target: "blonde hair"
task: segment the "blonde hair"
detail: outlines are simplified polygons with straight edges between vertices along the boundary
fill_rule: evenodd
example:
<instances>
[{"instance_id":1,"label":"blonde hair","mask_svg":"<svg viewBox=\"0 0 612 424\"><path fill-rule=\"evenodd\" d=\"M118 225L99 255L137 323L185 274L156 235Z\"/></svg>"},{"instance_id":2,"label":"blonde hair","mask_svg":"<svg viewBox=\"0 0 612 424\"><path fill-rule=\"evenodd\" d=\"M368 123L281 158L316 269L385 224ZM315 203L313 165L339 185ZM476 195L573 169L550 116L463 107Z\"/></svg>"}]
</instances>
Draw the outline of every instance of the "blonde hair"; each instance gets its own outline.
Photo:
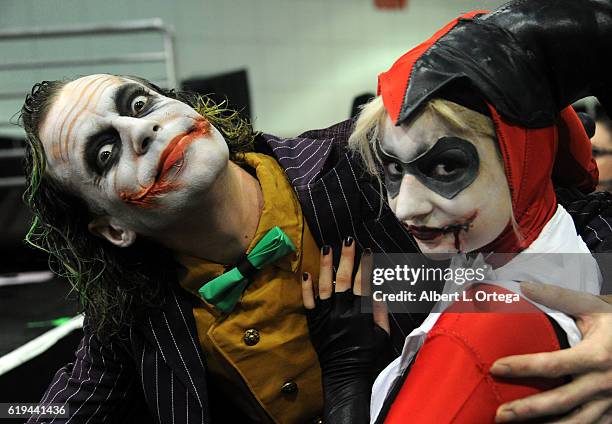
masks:
<instances>
[{"instance_id":1,"label":"blonde hair","mask_svg":"<svg viewBox=\"0 0 612 424\"><path fill-rule=\"evenodd\" d=\"M380 174L376 154L375 144L379 138L379 134L381 131L387 114L383 104L382 97L378 96L363 106L355 123L353 131L348 140L349 149L358 155L362 160L366 169L370 174L378 177Z\"/></svg>"}]
</instances>

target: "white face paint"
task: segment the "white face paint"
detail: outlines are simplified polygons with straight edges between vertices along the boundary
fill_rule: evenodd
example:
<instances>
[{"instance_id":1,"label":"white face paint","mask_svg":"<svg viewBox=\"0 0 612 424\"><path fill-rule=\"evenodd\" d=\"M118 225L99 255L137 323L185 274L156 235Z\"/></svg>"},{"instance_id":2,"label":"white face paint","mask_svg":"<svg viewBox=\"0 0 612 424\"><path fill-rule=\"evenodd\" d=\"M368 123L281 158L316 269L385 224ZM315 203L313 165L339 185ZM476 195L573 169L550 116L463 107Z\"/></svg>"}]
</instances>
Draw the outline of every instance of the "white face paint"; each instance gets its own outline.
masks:
<instances>
[{"instance_id":1,"label":"white face paint","mask_svg":"<svg viewBox=\"0 0 612 424\"><path fill-rule=\"evenodd\" d=\"M38 133L47 156L47 172L85 199L92 210L106 217L102 222L114 228L127 229L136 233L148 235L167 227L169 223L182 219L180 214L201 202L201 195L209 189L228 166L229 150L222 135L191 107L181 102L156 93L140 83L126 78L109 75L90 75L68 83L56 96ZM130 245L135 235L123 240L110 240L118 245Z\"/></svg>"},{"instance_id":2,"label":"white face paint","mask_svg":"<svg viewBox=\"0 0 612 424\"><path fill-rule=\"evenodd\" d=\"M423 253L438 260L458 252L468 252L482 247L493 241L504 229L509 222L511 215L511 197L502 162L496 151L495 140L485 137L462 134L455 130L438 114L428 109L408 125L395 126L387 116L381 146L383 152L400 160L386 158L383 162L386 178L394 175L402 180L395 198L388 194L388 200L391 208L399 219L412 233ZM409 173L399 174L401 162L408 163L422 156L438 142L446 137L456 137L467 141L475 147L479 158L478 173L473 181L451 198L445 197L426 186L413 175ZM446 163L444 157L440 157L438 163L434 162L429 171L434 177L438 175L447 176L452 173L453 166Z\"/></svg>"}]
</instances>

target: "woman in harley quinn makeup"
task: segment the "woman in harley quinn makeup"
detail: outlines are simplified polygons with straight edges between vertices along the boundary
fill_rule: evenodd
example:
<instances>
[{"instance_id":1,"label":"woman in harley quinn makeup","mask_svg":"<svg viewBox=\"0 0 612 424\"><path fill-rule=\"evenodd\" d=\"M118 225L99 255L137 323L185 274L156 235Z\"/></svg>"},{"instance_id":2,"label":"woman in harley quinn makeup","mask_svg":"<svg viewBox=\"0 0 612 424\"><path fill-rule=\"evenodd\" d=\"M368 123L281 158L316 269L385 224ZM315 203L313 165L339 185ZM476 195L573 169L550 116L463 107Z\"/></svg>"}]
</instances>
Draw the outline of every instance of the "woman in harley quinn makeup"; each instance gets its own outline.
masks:
<instances>
[{"instance_id":1,"label":"woman in harley quinn makeup","mask_svg":"<svg viewBox=\"0 0 612 424\"><path fill-rule=\"evenodd\" d=\"M482 100L450 94L453 100L434 98L426 102L410 118L395 125L397 119L389 114L382 97L376 98L363 108L348 142L374 176L382 174L389 206L399 220L414 237L421 251L434 260L451 259L451 267L471 267L464 253L480 252L487 258L490 253L513 254L503 262L492 262L495 271L480 283L465 287L466 297L474 299L477 292L492 295L516 296L513 313L497 313L495 302L485 306L458 302L441 306L408 336L402 354L377 377L372 389L371 420L388 423L419 422L456 422L460 423L493 422L498 407L503 403L559 385L561 380L509 385L502 380L489 380L488 367L502 355L530 353L532 349L555 350L577 344L582 336L573 320L560 312L543 312L520 297L519 278L552 283L564 287L599 294L601 282L597 264L580 238L568 213L557 203L552 191L551 174L559 141L570 126L575 148L587 152L586 158L573 166L583 166L587 174L594 169L589 153L590 143L571 107L562 112L560 126L530 131L509 124ZM533 253L577 253L587 257L577 275L568 268L557 279L528 263ZM324 336L335 340L335 335L323 333L319 320L333 322L333 316L345 314L350 304L345 291L332 307L331 318L320 317L325 306L314 301L310 287L305 289L304 303L313 310L310 323L315 338L325 347ZM360 399L348 414L355 423L364 400ZM454 292L457 288L453 281L446 281L443 292ZM375 324L388 329L388 323L375 312ZM347 387L359 380L343 375L342 379ZM371 341L360 346L363 355L372 348ZM329 422L345 422L334 418L344 413L335 411ZM334 353L321 349L319 355L334 357ZM590 189L595 188L596 178L589 178ZM332 392L326 396L335 400L339 395ZM380 337L373 333L368 338Z\"/></svg>"},{"instance_id":2,"label":"woman in harley quinn makeup","mask_svg":"<svg viewBox=\"0 0 612 424\"><path fill-rule=\"evenodd\" d=\"M416 239L422 252L439 259L448 254L472 251L493 241L511 220L511 207L509 187L504 174L503 164L497 145L492 121L485 116L452 102L441 100L433 100L421 111L410 125L394 126L389 118L385 117L375 146L375 153L383 170L388 202L395 214ZM382 107L379 100L373 106Z\"/></svg>"},{"instance_id":3,"label":"woman in harley quinn makeup","mask_svg":"<svg viewBox=\"0 0 612 424\"><path fill-rule=\"evenodd\" d=\"M449 278L442 289L444 294L462 294L448 302L439 302L422 324L407 336L401 355L377 376L371 390L370 409L364 406L368 399L366 387L372 379L364 370L377 368L377 350L390 326L375 297L372 317L360 312L362 290L361 266L352 285L322 266L319 274L330 276L316 287L308 281L303 284L303 303L309 312L309 326L323 369L326 397L335 403L327 406L325 420L330 423L480 423L507 422L538 417L521 397L532 395L533 400L568 395L560 378L543 378L509 382L499 370L500 358L507 355L525 355L538 350L561 356L566 348L586 342L588 335L579 319L525 298L520 281L545 283L590 294L600 294L602 278L597 263L580 237L568 212L558 202L553 181L587 195L596 188L598 173L591 151L591 143L578 117L569 104L596 88L609 90L609 76L575 74L575 56L598 57L567 31L570 26L603 51L608 48L612 10L609 3L542 1L515 1L491 13L476 11L457 18L398 59L388 71L379 74L378 97L365 106L356 121L349 143L369 174L384 179L385 198L397 218L414 237L421 251L432 258L450 259L450 269L478 268L487 270L484 280L464 285ZM551 408L546 413L568 415L552 422L606 422L612 403L609 398L572 412L563 407ZM562 50L551 56L551 47L571 46L574 55ZM507 308L495 298L510 296L512 305ZM564 254L581 260L570 264ZM589 307L607 309L602 301ZM351 322L363 330L350 332ZM571 385L590 384L577 378ZM410 311L412 299L401 305ZM553 377L572 378L558 372ZM351 269L354 259L346 257ZM543 18L554 13L553 21Z\"/></svg>"}]
</instances>

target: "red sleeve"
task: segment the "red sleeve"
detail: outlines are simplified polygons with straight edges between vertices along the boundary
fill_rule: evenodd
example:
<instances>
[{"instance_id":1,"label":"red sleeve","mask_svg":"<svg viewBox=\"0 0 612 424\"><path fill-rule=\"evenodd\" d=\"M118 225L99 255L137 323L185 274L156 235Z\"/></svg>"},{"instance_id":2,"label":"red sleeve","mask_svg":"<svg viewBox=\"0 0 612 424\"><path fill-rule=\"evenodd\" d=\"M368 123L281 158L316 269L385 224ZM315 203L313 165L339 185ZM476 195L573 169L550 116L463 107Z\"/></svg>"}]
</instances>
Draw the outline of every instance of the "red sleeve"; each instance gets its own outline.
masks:
<instances>
[{"instance_id":1,"label":"red sleeve","mask_svg":"<svg viewBox=\"0 0 612 424\"><path fill-rule=\"evenodd\" d=\"M429 333L412 366L409 374L392 405L384 423L392 424L409 422L424 423L492 423L497 409L502 403L531 395L561 384L563 380L509 379L494 378L487 372L494 361L503 356L558 350L560 345L556 334L546 315L525 300L520 300L521 313L468 312L456 313L450 309L441 316ZM498 287L489 285L480 285L470 289L471 295L478 290L488 292L511 293Z\"/></svg>"}]
</instances>

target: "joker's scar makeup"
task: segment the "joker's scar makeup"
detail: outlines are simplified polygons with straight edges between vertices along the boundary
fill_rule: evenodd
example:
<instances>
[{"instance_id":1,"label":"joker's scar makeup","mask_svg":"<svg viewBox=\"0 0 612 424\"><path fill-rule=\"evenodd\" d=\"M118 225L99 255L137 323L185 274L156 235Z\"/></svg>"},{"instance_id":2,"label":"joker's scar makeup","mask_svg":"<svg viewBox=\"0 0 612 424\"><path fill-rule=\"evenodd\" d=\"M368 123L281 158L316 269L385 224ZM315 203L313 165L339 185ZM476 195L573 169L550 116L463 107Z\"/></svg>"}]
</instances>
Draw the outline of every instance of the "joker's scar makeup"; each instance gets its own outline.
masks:
<instances>
[{"instance_id":1,"label":"joker's scar makeup","mask_svg":"<svg viewBox=\"0 0 612 424\"><path fill-rule=\"evenodd\" d=\"M151 207L156 198L177 188L178 186L168 181L168 176L171 170L175 169L174 178L180 173L183 165L185 151L190 144L199 137L203 137L207 136L210 130L210 123L204 119L198 119L189 130L176 136L171 141L162 153L157 168L157 173L154 181L147 187L135 193L121 192L120 197L124 202L138 206L145 207Z\"/></svg>"},{"instance_id":2,"label":"joker's scar makeup","mask_svg":"<svg viewBox=\"0 0 612 424\"><path fill-rule=\"evenodd\" d=\"M102 226L112 221L114 228L121 228L147 237L159 235L160 230L175 225L186 215L206 207L211 188L226 175L229 162L229 148L222 134L191 106L129 78L100 74L90 75L68 83L57 94L39 131L39 135L47 156L47 172L75 193L83 197ZM107 232L99 234L115 243Z\"/></svg>"}]
</instances>

